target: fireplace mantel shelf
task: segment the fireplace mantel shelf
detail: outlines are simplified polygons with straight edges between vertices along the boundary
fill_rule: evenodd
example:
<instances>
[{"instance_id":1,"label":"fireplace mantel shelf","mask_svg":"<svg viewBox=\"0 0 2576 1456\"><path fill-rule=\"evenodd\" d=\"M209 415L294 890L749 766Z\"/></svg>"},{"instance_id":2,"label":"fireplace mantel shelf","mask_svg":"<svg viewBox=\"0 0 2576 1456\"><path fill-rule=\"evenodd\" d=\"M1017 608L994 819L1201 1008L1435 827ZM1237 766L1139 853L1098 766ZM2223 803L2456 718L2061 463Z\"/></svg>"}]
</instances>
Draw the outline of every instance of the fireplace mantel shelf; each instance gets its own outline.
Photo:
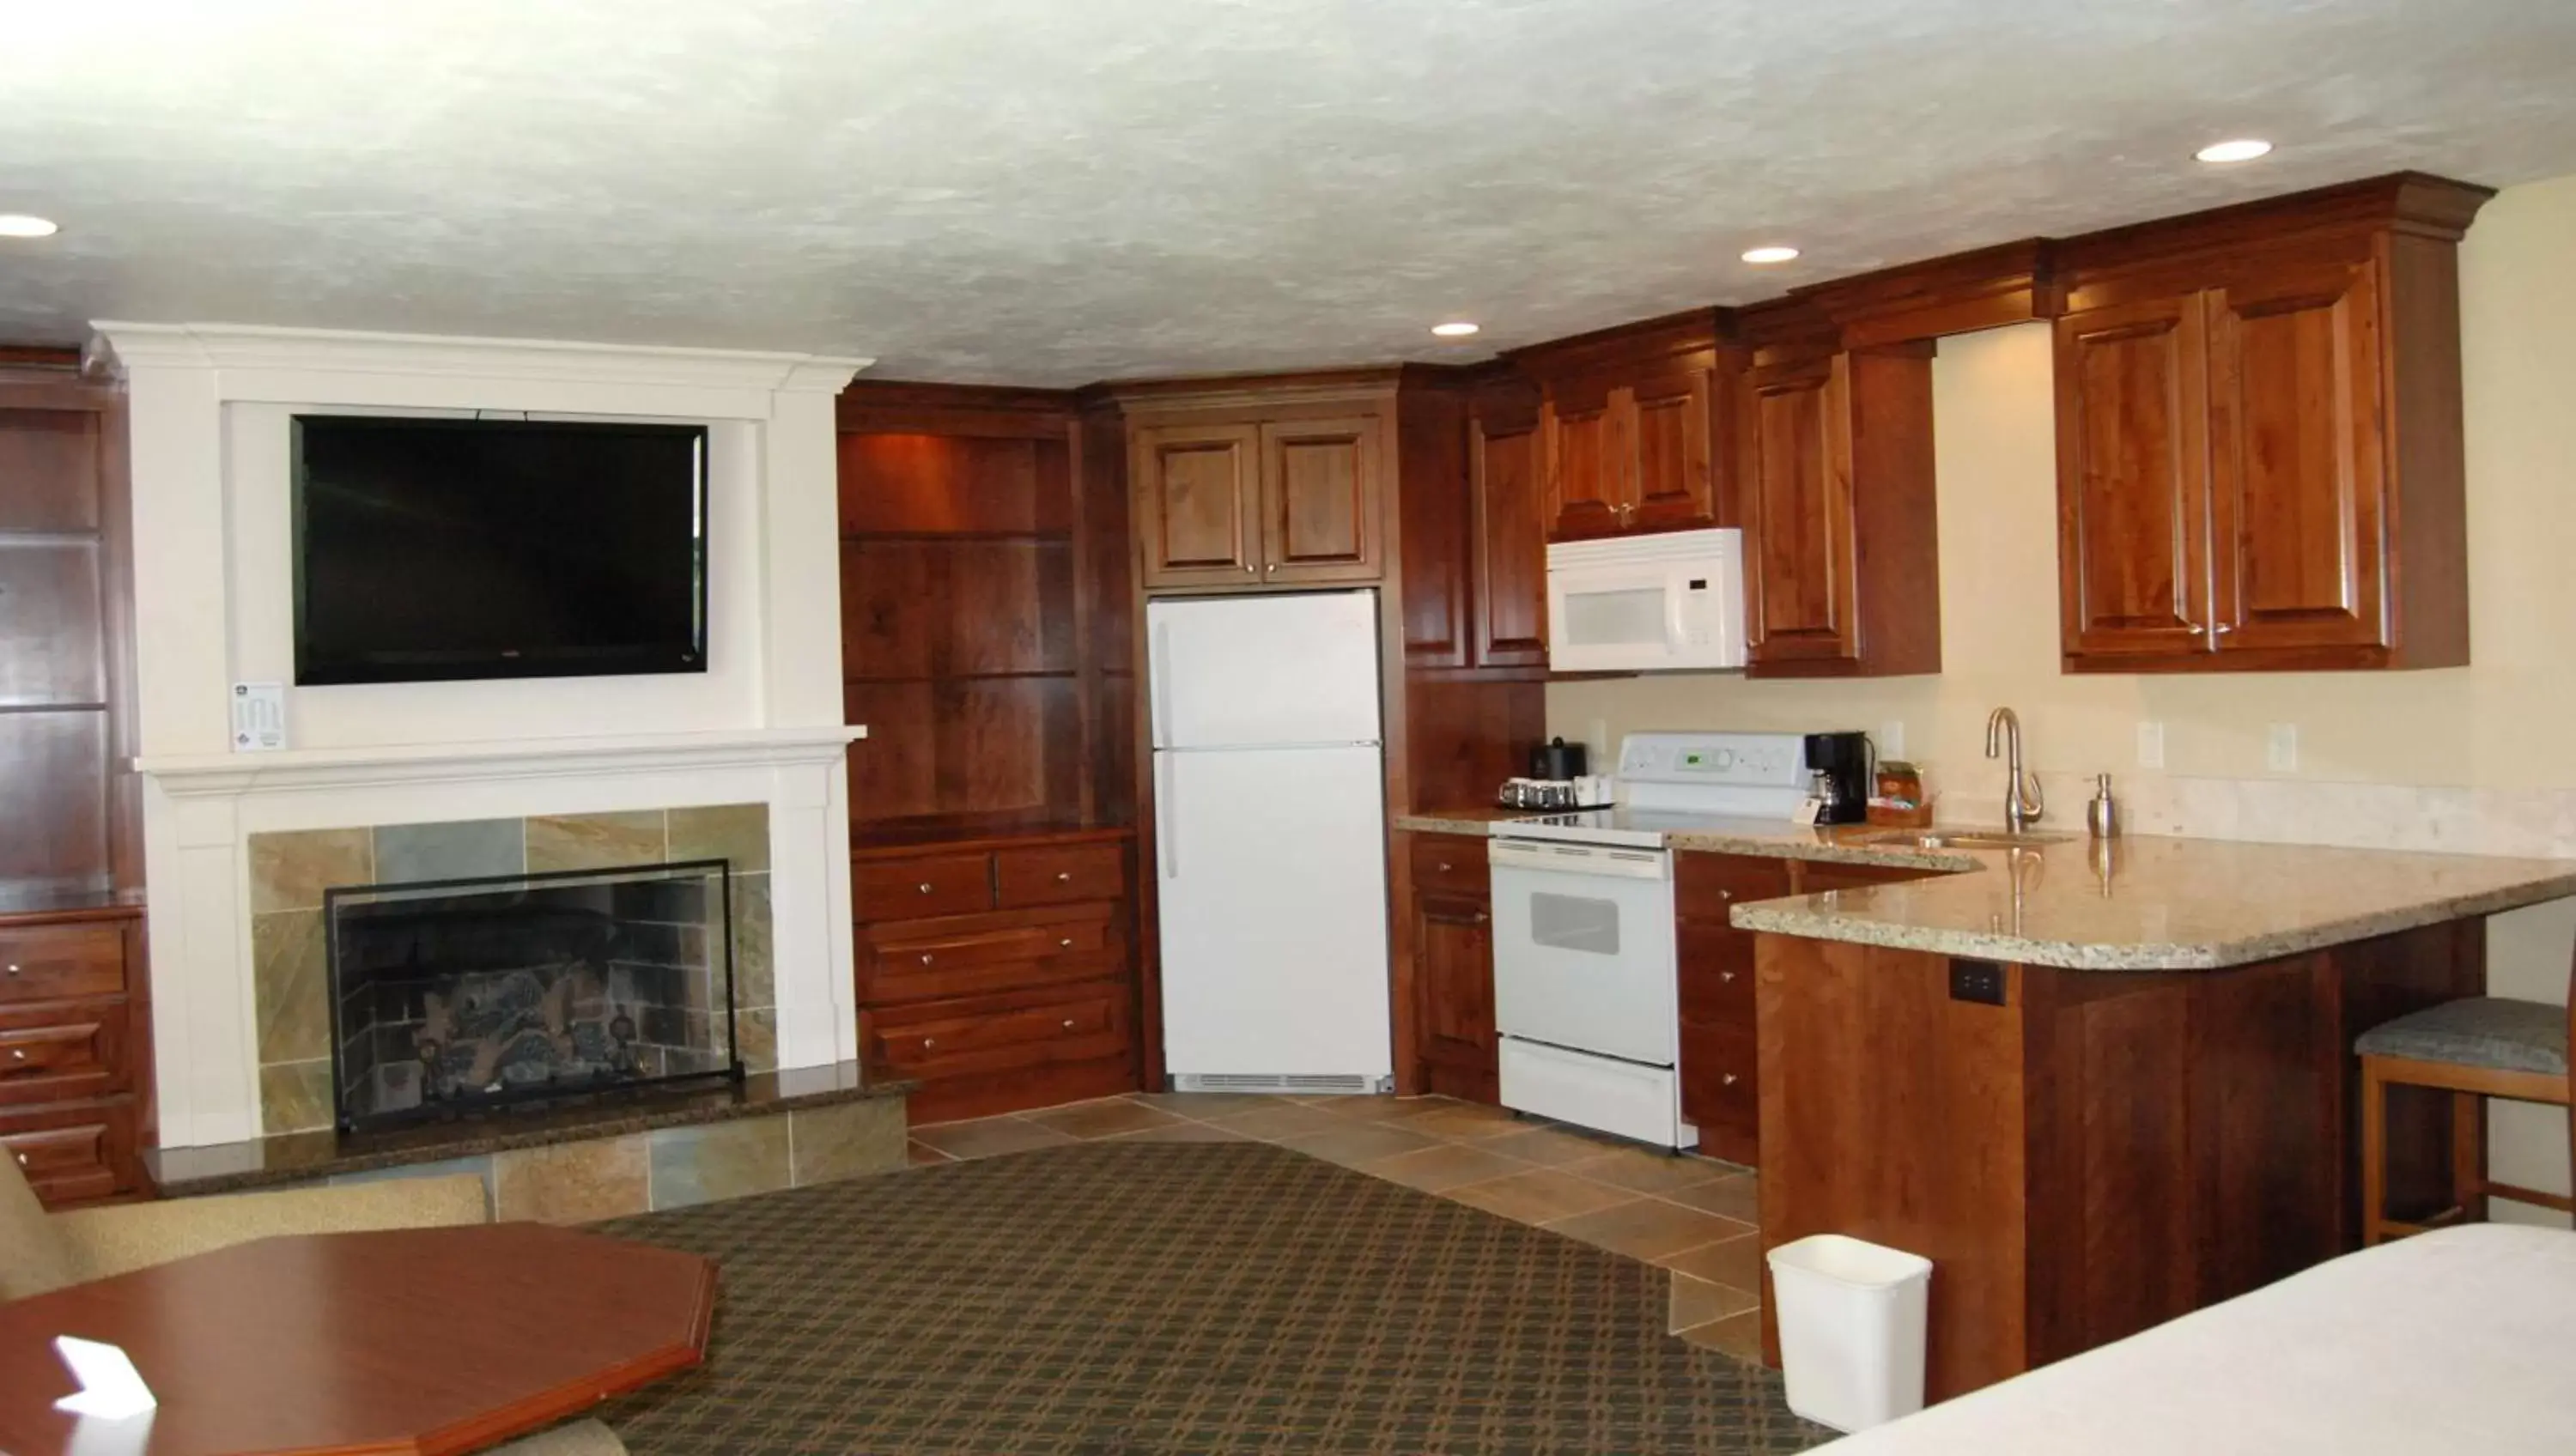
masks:
<instances>
[{"instance_id":1,"label":"fireplace mantel shelf","mask_svg":"<svg viewBox=\"0 0 2576 1456\"><path fill-rule=\"evenodd\" d=\"M259 790L344 788L457 780L532 779L632 772L828 762L868 734L864 725L827 726L418 745L399 745L137 758L132 766L174 797L233 795Z\"/></svg>"}]
</instances>

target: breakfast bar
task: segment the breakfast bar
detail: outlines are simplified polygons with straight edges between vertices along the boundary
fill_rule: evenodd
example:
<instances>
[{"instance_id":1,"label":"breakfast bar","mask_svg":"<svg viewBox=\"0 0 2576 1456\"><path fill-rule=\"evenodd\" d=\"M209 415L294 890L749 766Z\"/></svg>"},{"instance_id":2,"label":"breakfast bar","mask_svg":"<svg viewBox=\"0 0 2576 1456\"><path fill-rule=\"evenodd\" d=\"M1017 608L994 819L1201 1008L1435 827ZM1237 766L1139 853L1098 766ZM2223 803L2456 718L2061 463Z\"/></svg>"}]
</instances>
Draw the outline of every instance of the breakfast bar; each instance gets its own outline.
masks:
<instances>
[{"instance_id":1,"label":"breakfast bar","mask_svg":"<svg viewBox=\"0 0 2576 1456\"><path fill-rule=\"evenodd\" d=\"M2576 862L2157 838L1965 848L1946 842L1909 851L1934 877L1736 905L1732 924L1755 935L1763 1246L1834 1231L1922 1254L1934 1261L1926 1395L1941 1400L2122 1337L2317 1264L2359 1244L2355 1036L2389 1018L2485 990L2485 916L2576 894ZM2482 1126L2471 1103L2422 1094L2391 1100L2387 1138L2391 1206L2437 1208L2484 1163Z\"/></svg>"}]
</instances>

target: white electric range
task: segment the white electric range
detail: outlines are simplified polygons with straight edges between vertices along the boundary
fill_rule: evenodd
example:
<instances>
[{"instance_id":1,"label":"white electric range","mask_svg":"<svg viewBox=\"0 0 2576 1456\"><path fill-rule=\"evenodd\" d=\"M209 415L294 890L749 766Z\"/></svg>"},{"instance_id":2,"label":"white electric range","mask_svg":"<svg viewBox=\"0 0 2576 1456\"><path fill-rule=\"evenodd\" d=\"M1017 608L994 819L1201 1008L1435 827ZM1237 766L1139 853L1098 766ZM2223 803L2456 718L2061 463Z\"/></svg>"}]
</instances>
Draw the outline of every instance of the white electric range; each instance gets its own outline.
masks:
<instances>
[{"instance_id":1,"label":"white electric range","mask_svg":"<svg viewBox=\"0 0 2576 1456\"><path fill-rule=\"evenodd\" d=\"M1638 733L1621 745L1615 807L1540 815L1495 824L1490 849L1501 1102L1507 1107L1676 1149L1697 1142L1681 1113L1672 834L1789 823L1807 795L1804 735L1791 733Z\"/></svg>"}]
</instances>

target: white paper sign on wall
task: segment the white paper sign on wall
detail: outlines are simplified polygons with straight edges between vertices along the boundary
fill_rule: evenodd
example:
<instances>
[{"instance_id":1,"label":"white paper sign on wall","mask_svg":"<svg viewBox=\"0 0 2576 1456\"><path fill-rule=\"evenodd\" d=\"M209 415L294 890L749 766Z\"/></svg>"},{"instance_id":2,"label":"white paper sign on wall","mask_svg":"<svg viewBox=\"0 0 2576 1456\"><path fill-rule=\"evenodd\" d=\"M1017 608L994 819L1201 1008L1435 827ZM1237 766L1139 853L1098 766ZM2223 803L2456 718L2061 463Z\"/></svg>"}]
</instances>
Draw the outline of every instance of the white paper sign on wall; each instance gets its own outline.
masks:
<instances>
[{"instance_id":1,"label":"white paper sign on wall","mask_svg":"<svg viewBox=\"0 0 2576 1456\"><path fill-rule=\"evenodd\" d=\"M277 751L287 747L285 686L276 682L238 682L232 686L231 707L232 745L235 752Z\"/></svg>"}]
</instances>

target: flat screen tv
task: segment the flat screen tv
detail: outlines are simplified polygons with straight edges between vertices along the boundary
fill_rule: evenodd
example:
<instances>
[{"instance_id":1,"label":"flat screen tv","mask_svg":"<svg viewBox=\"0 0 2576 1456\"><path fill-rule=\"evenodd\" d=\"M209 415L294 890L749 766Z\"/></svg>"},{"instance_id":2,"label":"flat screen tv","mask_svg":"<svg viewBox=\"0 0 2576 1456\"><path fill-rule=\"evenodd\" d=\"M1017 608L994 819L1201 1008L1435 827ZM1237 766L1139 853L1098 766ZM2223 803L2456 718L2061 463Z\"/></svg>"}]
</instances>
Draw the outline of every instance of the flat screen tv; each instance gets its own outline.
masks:
<instances>
[{"instance_id":1,"label":"flat screen tv","mask_svg":"<svg viewBox=\"0 0 2576 1456\"><path fill-rule=\"evenodd\" d=\"M295 680L301 685L702 672L706 669L706 429L702 426L306 415L293 418Z\"/></svg>"}]
</instances>

